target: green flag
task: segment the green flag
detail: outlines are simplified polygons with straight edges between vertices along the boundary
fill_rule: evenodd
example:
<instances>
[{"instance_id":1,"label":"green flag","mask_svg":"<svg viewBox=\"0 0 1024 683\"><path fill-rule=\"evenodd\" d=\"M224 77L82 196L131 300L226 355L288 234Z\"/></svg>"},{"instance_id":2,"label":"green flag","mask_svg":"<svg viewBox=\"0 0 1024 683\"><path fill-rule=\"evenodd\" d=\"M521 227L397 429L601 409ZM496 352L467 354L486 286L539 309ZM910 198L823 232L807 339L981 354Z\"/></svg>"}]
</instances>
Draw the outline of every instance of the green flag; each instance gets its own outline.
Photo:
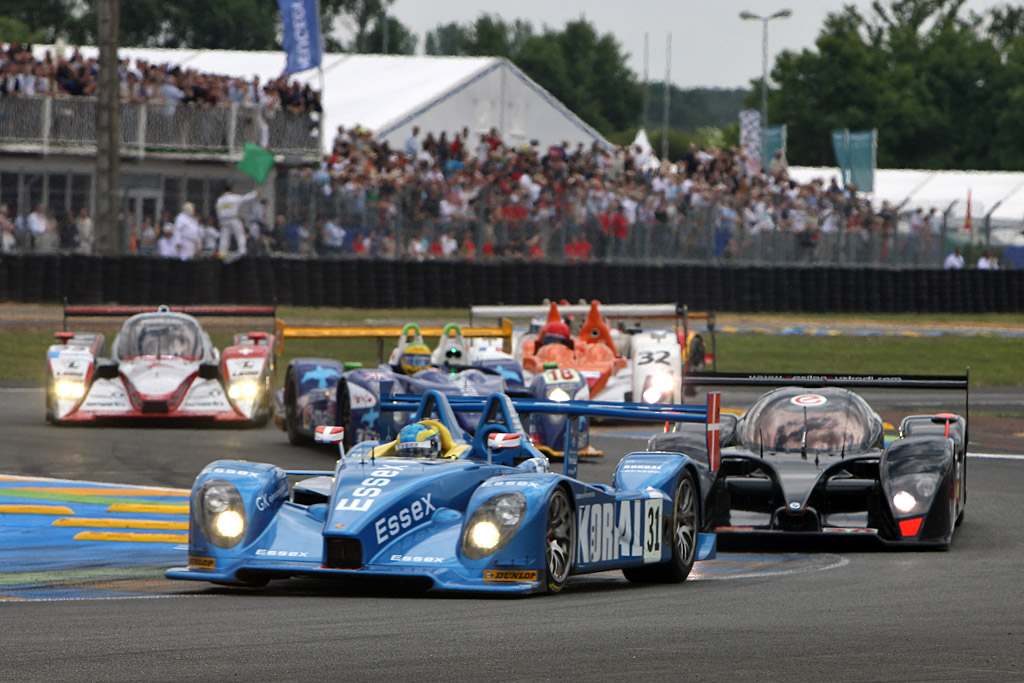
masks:
<instances>
[{"instance_id":1,"label":"green flag","mask_svg":"<svg viewBox=\"0 0 1024 683\"><path fill-rule=\"evenodd\" d=\"M265 182L266 178L274 164L274 154L257 145L250 143L245 143L244 148L244 156L242 160L238 162L237 168L261 184Z\"/></svg>"}]
</instances>

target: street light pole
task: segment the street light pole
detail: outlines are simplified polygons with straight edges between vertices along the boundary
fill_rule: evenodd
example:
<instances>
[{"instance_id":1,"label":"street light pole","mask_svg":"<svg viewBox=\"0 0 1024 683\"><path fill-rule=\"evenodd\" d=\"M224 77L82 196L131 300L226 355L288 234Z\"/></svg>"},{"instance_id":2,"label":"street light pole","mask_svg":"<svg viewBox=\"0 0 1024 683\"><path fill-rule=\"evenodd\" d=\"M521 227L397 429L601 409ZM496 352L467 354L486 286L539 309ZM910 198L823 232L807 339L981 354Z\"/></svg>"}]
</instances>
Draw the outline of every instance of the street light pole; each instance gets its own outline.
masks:
<instances>
[{"instance_id":1,"label":"street light pole","mask_svg":"<svg viewBox=\"0 0 1024 683\"><path fill-rule=\"evenodd\" d=\"M744 11L739 14L740 18L746 20L758 20L762 22L763 29L762 34L762 72L761 95L761 124L762 128L767 127L767 92L768 70L768 24L771 20L790 17L793 12L789 9L782 9L768 16L762 16L752 12Z\"/></svg>"}]
</instances>

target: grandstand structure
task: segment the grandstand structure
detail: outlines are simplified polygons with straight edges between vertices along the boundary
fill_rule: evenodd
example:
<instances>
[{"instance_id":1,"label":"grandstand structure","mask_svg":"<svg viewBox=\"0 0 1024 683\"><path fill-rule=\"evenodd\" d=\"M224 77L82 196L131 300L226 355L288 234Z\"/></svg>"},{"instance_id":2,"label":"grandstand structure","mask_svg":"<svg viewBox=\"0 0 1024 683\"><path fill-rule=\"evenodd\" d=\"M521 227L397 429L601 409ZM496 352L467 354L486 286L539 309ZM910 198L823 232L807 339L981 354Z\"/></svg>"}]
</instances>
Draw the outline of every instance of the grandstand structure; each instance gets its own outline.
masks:
<instances>
[{"instance_id":1,"label":"grandstand structure","mask_svg":"<svg viewBox=\"0 0 1024 683\"><path fill-rule=\"evenodd\" d=\"M121 102L121 184L125 213L138 224L144 215L159 219L164 210L176 212L185 201L191 201L203 216L211 214L214 201L228 182L243 186L248 181L234 168L247 142L257 144L274 152L279 170L316 164L331 147L338 126L367 128L378 139L400 148L414 126L432 132L468 130L473 137L497 128L508 142L527 145L533 139L545 145L563 142L608 145L601 135L504 58L491 58L324 54L321 73L315 70L287 77L322 92L323 116L293 115L283 110L269 111L261 106L226 103L204 108L152 103ZM94 97L0 97L0 154L5 159L0 174L0 203L7 203L15 214L24 215L39 202L58 211L94 206L96 137ZM286 54L279 52L138 48L120 48L119 58L248 79L258 77L263 83L280 76ZM32 49L39 60L57 46L37 45ZM76 48L86 58L98 55L97 47ZM276 176L272 173L266 182L272 188Z\"/></svg>"}]
</instances>

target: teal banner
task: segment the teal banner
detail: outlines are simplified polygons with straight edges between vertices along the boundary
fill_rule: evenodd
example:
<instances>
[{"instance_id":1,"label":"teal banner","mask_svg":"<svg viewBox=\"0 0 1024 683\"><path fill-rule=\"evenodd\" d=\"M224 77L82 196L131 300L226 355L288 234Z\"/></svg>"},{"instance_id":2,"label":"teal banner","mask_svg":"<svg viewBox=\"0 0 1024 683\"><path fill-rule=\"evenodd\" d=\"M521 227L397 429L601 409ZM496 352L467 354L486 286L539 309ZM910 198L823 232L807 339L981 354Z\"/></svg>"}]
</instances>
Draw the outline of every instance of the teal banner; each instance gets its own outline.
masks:
<instances>
[{"instance_id":1,"label":"teal banner","mask_svg":"<svg viewBox=\"0 0 1024 683\"><path fill-rule=\"evenodd\" d=\"M854 183L859 190L865 192L872 192L876 158L877 130L852 132L845 129L832 131L832 139L837 165L840 169L845 184Z\"/></svg>"},{"instance_id":2,"label":"teal banner","mask_svg":"<svg viewBox=\"0 0 1024 683\"><path fill-rule=\"evenodd\" d=\"M787 129L785 125L761 128L762 136L761 152L762 158L762 169L768 169L771 161L777 150L782 150L785 157Z\"/></svg>"}]
</instances>

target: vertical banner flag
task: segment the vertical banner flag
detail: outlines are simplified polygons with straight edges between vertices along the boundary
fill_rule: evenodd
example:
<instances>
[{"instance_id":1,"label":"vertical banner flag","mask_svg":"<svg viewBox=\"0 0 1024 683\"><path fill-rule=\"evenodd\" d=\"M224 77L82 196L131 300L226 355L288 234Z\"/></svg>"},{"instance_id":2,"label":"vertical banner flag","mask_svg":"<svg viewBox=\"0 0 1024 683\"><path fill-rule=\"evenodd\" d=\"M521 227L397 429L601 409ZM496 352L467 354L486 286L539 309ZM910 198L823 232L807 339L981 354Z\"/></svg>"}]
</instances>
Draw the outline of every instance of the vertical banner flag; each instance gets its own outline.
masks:
<instances>
[{"instance_id":1,"label":"vertical banner flag","mask_svg":"<svg viewBox=\"0 0 1024 683\"><path fill-rule=\"evenodd\" d=\"M966 215L963 227L965 231L972 231L972 205L971 188L968 188L966 210Z\"/></svg>"},{"instance_id":2,"label":"vertical banner flag","mask_svg":"<svg viewBox=\"0 0 1024 683\"><path fill-rule=\"evenodd\" d=\"M283 46L287 56L285 73L294 74L319 66L321 62L321 38L317 0L278 0L282 20L283 34Z\"/></svg>"},{"instance_id":3,"label":"vertical banner flag","mask_svg":"<svg viewBox=\"0 0 1024 683\"><path fill-rule=\"evenodd\" d=\"M876 164L877 130L851 132L847 129L832 131L832 140L837 163L842 173L844 184L851 183L857 184L858 190L865 192L873 192L874 169Z\"/></svg>"},{"instance_id":4,"label":"vertical banner flag","mask_svg":"<svg viewBox=\"0 0 1024 683\"><path fill-rule=\"evenodd\" d=\"M767 169L776 151L781 149L785 155L787 136L787 129L785 125L762 128L762 143L761 158L763 168Z\"/></svg>"},{"instance_id":5,"label":"vertical banner flag","mask_svg":"<svg viewBox=\"0 0 1024 683\"><path fill-rule=\"evenodd\" d=\"M753 173L759 173L762 155L761 144L761 114L759 110L748 109L739 112L740 134L740 146L747 156L747 171Z\"/></svg>"}]
</instances>

